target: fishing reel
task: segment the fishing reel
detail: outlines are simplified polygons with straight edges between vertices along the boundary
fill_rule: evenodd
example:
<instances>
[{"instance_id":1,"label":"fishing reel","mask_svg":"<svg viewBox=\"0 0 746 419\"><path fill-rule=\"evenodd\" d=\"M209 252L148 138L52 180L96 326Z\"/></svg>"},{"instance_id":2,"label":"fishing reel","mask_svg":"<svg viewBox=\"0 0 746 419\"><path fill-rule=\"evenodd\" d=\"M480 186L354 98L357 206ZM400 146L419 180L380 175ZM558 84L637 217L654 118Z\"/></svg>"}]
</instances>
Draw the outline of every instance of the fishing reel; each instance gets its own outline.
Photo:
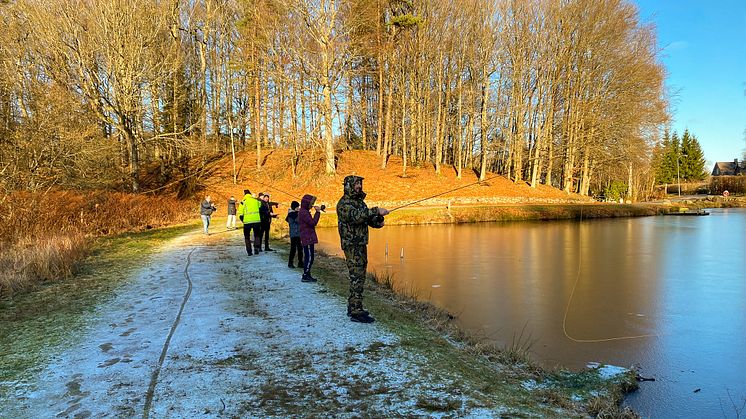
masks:
<instances>
[{"instance_id":1,"label":"fishing reel","mask_svg":"<svg viewBox=\"0 0 746 419\"><path fill-rule=\"evenodd\" d=\"M320 211L323 212L325 212L326 206L322 204L320 207Z\"/></svg>"},{"instance_id":2,"label":"fishing reel","mask_svg":"<svg viewBox=\"0 0 746 419\"><path fill-rule=\"evenodd\" d=\"M369 221L369 226L375 228L382 228L384 225L384 216L377 214L371 218L370 223Z\"/></svg>"}]
</instances>

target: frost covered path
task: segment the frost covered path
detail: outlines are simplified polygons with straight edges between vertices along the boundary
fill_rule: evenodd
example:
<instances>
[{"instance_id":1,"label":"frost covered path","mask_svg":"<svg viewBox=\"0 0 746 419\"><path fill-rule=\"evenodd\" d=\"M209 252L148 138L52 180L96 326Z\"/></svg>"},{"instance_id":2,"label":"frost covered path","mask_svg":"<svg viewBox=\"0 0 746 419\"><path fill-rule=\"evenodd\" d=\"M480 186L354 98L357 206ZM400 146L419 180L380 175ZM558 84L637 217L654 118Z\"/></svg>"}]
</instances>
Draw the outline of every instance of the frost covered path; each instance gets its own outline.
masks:
<instances>
[{"instance_id":1,"label":"frost covered path","mask_svg":"<svg viewBox=\"0 0 746 419\"><path fill-rule=\"evenodd\" d=\"M398 336L379 323L364 325L351 323L345 315L346 300L326 292L323 283L301 283L299 270L288 269L284 251L246 257L241 231L212 233L211 237L190 233L159 249L118 292L112 303L97 307L89 326L75 344L60 350L34 379L14 386L15 401L4 400L2 417L177 417L218 416L222 417L324 415L346 416L369 415L431 415L436 405L457 415L494 415L500 412L483 410L479 392L461 391L456 379L430 365L424 357L408 352ZM164 347L172 329L173 333L161 364ZM189 277L192 284L190 296L186 299Z\"/></svg>"}]
</instances>

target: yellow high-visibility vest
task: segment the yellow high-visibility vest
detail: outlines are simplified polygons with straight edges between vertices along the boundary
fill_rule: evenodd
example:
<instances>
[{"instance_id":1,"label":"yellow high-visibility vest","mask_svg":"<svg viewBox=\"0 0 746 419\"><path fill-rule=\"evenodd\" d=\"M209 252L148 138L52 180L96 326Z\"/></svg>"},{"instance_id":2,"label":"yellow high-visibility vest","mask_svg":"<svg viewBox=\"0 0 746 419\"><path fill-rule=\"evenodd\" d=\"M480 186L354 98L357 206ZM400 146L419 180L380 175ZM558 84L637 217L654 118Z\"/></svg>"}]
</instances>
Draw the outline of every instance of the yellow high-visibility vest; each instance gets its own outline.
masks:
<instances>
[{"instance_id":1,"label":"yellow high-visibility vest","mask_svg":"<svg viewBox=\"0 0 746 419\"><path fill-rule=\"evenodd\" d=\"M260 221L260 212L259 214L260 202L249 194L244 196L243 200L240 204L237 213L239 217L243 214L243 220L242 220L244 224L259 223Z\"/></svg>"}]
</instances>

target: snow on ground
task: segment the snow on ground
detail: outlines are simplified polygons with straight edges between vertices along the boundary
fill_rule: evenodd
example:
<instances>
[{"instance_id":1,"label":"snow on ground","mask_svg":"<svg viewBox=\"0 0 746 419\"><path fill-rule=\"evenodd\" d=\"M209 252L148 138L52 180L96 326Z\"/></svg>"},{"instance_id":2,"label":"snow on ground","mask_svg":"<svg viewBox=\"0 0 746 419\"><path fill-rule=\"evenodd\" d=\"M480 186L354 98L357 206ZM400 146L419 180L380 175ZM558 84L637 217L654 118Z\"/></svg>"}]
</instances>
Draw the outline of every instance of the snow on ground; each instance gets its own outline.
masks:
<instances>
[{"instance_id":1,"label":"snow on ground","mask_svg":"<svg viewBox=\"0 0 746 419\"><path fill-rule=\"evenodd\" d=\"M0 417L142 417L151 388L150 417L247 416L261 417L276 416L436 415L441 408L444 414L492 416L501 412L484 408L478 393L462 390L454 377L429 365L424 358L408 351L399 338L380 323L364 325L348 321L345 300L326 292L323 283L301 283L301 270L287 268L286 254L268 253L247 257L240 231L206 235L194 234L183 236L161 249L119 290L113 301L98 307L91 319L91 325L75 345L60 352L34 381L16 387L17 402ZM164 345L181 307L188 285L184 270L194 285L174 333L157 379L153 379Z\"/></svg>"},{"instance_id":2,"label":"snow on ground","mask_svg":"<svg viewBox=\"0 0 746 419\"><path fill-rule=\"evenodd\" d=\"M597 362L591 362L587 364L587 368L597 370L599 375L603 379L611 379L626 373L629 372L629 369L622 367L611 365L602 364Z\"/></svg>"}]
</instances>

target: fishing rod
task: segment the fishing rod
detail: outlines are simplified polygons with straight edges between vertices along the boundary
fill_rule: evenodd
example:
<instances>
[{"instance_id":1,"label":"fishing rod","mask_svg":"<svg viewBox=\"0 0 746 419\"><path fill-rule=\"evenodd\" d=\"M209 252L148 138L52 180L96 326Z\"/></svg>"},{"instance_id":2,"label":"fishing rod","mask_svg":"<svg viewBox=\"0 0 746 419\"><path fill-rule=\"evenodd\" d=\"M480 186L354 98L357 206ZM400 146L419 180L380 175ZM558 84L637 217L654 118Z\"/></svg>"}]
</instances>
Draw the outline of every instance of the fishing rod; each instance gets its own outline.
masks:
<instances>
[{"instance_id":1,"label":"fishing rod","mask_svg":"<svg viewBox=\"0 0 746 419\"><path fill-rule=\"evenodd\" d=\"M488 178L454 188L432 195L401 205L389 210L389 213L425 201L450 193L476 185L501 177L503 175L495 175ZM294 199L301 199L296 196L276 187L266 184L250 177L244 176L244 178L266 187L277 191ZM321 205L321 211L325 210L325 205Z\"/></svg>"},{"instance_id":2,"label":"fishing rod","mask_svg":"<svg viewBox=\"0 0 746 419\"><path fill-rule=\"evenodd\" d=\"M447 194L453 192L485 182L502 176L500 175L496 175L486 179L477 181L472 183L454 188L443 192L420 199L394 208L388 211L389 213L415 204Z\"/></svg>"}]
</instances>

